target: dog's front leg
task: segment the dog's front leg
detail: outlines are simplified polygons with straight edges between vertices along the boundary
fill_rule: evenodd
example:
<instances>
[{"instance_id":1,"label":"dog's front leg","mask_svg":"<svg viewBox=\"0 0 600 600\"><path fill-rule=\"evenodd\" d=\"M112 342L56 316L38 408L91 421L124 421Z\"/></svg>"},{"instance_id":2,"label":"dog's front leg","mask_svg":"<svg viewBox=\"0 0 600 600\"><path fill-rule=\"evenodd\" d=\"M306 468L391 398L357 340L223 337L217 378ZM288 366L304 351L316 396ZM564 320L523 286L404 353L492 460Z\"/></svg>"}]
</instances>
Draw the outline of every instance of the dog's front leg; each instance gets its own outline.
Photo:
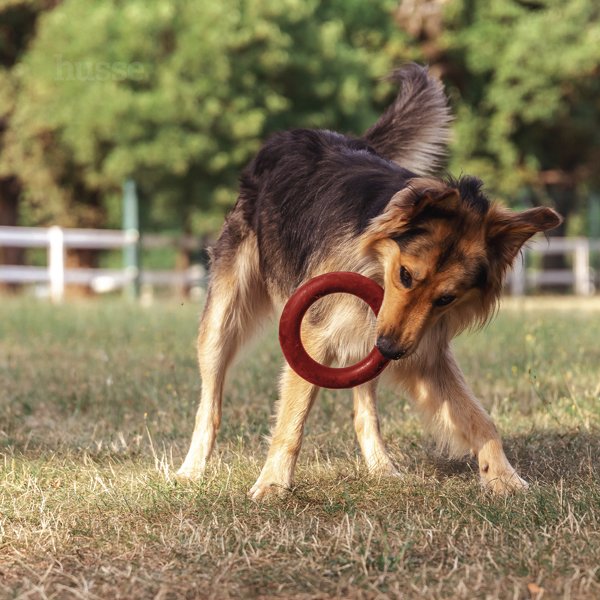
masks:
<instances>
[{"instance_id":1,"label":"dog's front leg","mask_svg":"<svg viewBox=\"0 0 600 600\"><path fill-rule=\"evenodd\" d=\"M481 479L483 484L497 494L527 488L527 483L520 478L505 456L501 440L494 424L485 410L469 389L450 349L441 351L437 360L412 364L402 372L402 378L416 405L429 427L442 445L446 446L455 455L465 454L470 450L474 453L478 460Z\"/></svg>"},{"instance_id":2,"label":"dog's front leg","mask_svg":"<svg viewBox=\"0 0 600 600\"><path fill-rule=\"evenodd\" d=\"M397 476L398 472L387 452L381 435L378 415L376 394L377 380L373 380L353 389L354 405L354 426L361 450L370 473Z\"/></svg>"},{"instance_id":3,"label":"dog's front leg","mask_svg":"<svg viewBox=\"0 0 600 600\"><path fill-rule=\"evenodd\" d=\"M319 388L301 378L286 364L282 375L280 397L276 421L266 462L257 481L251 489L249 495L253 500L258 500L269 494L274 493L280 496L290 489L292 485L295 466L300 451L305 423Z\"/></svg>"}]
</instances>

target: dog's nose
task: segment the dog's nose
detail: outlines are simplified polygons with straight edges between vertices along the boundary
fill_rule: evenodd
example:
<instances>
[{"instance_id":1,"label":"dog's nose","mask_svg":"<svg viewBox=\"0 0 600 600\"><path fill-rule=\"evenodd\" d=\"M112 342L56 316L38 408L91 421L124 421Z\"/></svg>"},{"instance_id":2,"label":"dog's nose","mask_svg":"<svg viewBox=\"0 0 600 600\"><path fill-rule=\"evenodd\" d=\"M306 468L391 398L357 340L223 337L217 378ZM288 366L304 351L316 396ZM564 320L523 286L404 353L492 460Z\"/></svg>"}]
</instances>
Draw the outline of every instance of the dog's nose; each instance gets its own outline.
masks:
<instances>
[{"instance_id":1,"label":"dog's nose","mask_svg":"<svg viewBox=\"0 0 600 600\"><path fill-rule=\"evenodd\" d=\"M376 341L376 345L379 350L384 357L393 360L397 360L403 357L407 353L407 349L398 347L395 342L389 338L385 336L379 336Z\"/></svg>"}]
</instances>

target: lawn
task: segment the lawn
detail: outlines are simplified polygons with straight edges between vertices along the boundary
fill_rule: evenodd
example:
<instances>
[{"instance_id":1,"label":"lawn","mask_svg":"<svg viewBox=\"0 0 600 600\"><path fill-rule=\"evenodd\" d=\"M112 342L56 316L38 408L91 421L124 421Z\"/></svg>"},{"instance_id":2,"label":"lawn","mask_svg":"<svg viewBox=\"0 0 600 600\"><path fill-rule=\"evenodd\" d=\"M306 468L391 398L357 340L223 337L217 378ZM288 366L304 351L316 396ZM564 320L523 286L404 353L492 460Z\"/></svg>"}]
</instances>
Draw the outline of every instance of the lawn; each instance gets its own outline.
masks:
<instances>
[{"instance_id":1,"label":"lawn","mask_svg":"<svg viewBox=\"0 0 600 600\"><path fill-rule=\"evenodd\" d=\"M0 598L538 598L600 598L600 312L597 302L572 301L508 303L488 328L456 339L457 353L471 385L494 417L505 440L509 458L531 485L529 492L506 498L493 497L479 487L476 467L470 461L449 461L437 455L406 400L388 390L381 396L383 434L404 475L401 479L370 479L359 456L351 422L350 393L323 391L310 417L293 492L283 499L256 505L245 496L262 467L281 356L271 330L240 359L229 378L218 448L203 482L180 482L173 476L187 448L200 386L193 350L199 310L192 302L133 306L115 300L80 302L57 307L31 300L1 298L0 311Z\"/></svg>"}]
</instances>

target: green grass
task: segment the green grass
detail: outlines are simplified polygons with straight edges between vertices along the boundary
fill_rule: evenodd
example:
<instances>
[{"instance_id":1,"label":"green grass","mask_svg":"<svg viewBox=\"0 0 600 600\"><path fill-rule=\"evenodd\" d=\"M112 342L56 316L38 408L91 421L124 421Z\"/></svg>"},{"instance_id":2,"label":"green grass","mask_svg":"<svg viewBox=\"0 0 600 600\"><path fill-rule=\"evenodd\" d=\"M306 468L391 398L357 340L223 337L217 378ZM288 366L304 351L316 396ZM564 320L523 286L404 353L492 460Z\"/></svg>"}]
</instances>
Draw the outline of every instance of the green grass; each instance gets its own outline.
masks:
<instances>
[{"instance_id":1,"label":"green grass","mask_svg":"<svg viewBox=\"0 0 600 600\"><path fill-rule=\"evenodd\" d=\"M204 481L184 484L172 477L187 448L200 386L195 363L194 345L199 309L191 303L133 307L115 301L69 304L57 308L32 300L0 299L0 597L25 598L541 598L530 583L544 589L543 598L600 598L600 312L579 302L551 306L537 300L532 307L506 306L487 330L457 339L458 356L470 383L494 417L505 440L509 457L532 486L528 493L497 499L479 488L474 463L449 461L437 456L405 399L388 391L381 398L384 437L404 472L402 480L370 479L361 462L351 423L351 399L348 392L323 392L309 420L294 491L287 498L256 505L245 497L263 463L281 356L271 332L238 362L230 379L217 451Z\"/></svg>"}]
</instances>

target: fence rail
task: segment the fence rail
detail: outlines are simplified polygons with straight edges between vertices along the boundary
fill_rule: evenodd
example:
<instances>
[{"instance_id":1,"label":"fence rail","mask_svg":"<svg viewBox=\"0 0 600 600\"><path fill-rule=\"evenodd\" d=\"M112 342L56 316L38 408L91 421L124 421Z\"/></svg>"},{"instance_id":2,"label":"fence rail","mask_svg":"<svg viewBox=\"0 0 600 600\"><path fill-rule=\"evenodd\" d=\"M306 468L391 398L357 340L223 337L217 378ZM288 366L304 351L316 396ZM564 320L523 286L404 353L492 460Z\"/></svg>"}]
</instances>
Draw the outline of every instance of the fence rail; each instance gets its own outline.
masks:
<instances>
[{"instance_id":1,"label":"fence rail","mask_svg":"<svg viewBox=\"0 0 600 600\"><path fill-rule=\"evenodd\" d=\"M572 289L576 295L585 296L591 295L596 291L597 275L591 265L591 253L600 252L600 240L592 240L582 237L559 238L553 237L536 237L524 249L522 260L517 260L508 278L508 284L511 295L522 295L533 289L538 289L547 286L560 286ZM571 259L571 268L559 269L542 269L531 265L536 254L541 256L548 255L565 255Z\"/></svg>"},{"instance_id":2,"label":"fence rail","mask_svg":"<svg viewBox=\"0 0 600 600\"><path fill-rule=\"evenodd\" d=\"M55 227L45 228L23 227L0 226L0 246L19 247L47 247L51 242L52 235L62 235L62 241L65 248L92 249L108 249L121 248L125 246L135 244L139 241L140 237L137 231L85 229L70 229Z\"/></svg>"},{"instance_id":3,"label":"fence rail","mask_svg":"<svg viewBox=\"0 0 600 600\"><path fill-rule=\"evenodd\" d=\"M197 265L185 270L160 271L154 270L140 270L130 267L119 269L102 269L66 268L65 255L67 249L125 249L140 245L144 248L156 248L173 247L186 250L201 250L201 241L191 236L176 237L157 234L152 234L141 237L136 230L111 230L13 227L0 226L0 247L47 248L47 266L0 265L0 283L27 284L48 284L50 298L58 303L63 297L66 284L86 285L96 292L104 292L126 287L135 281L150 286L196 287L204 283L205 273L201 266ZM562 286L571 288L576 295L592 295L596 289L596 275L591 265L591 253L600 253L600 241L580 237L564 238L547 238L539 237L533 239L523 252L523 260L517 260L506 282L511 295L519 295L548 286ZM570 256L570 267L558 270L544 270L535 265L534 256L561 254Z\"/></svg>"},{"instance_id":4,"label":"fence rail","mask_svg":"<svg viewBox=\"0 0 600 600\"><path fill-rule=\"evenodd\" d=\"M188 250L196 250L200 248L200 242L191 236L179 238L163 235L151 235L141 238L137 230L64 229L59 227L41 228L15 227L0 226L0 247L47 248L47 266L9 265L0 265L0 283L23 284L48 284L50 298L56 302L60 302L64 295L65 285L74 284L89 286L93 291L101 293L125 287L137 281L142 285L155 286L166 286L182 288L198 287L203 283L205 275L204 270L199 264L184 270L139 270L133 266L120 269L90 268L67 268L65 262L65 254L68 249L96 249L100 250L117 249L125 250L130 247L140 245L146 248L176 247Z\"/></svg>"}]
</instances>

